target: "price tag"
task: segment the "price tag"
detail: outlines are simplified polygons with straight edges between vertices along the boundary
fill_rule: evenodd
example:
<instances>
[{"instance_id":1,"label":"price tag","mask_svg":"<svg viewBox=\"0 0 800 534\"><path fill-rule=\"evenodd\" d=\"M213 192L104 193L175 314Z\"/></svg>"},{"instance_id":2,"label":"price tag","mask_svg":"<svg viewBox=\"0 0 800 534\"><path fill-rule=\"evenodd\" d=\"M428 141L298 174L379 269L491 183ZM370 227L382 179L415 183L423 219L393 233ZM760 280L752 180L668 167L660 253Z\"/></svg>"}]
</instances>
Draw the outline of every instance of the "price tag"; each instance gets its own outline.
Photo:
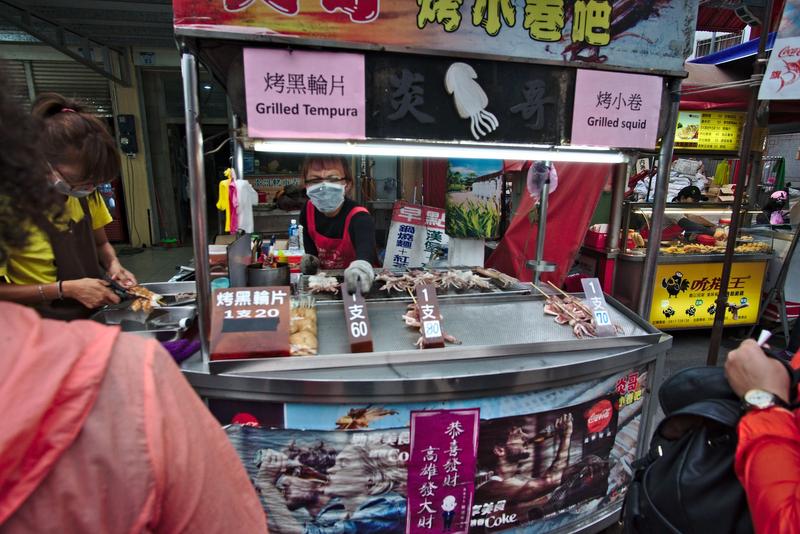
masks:
<instances>
[{"instance_id":1,"label":"price tag","mask_svg":"<svg viewBox=\"0 0 800 534\"><path fill-rule=\"evenodd\" d=\"M437 295L435 286L430 284L416 287L417 309L422 326L423 348L441 348L445 345L442 333L441 317Z\"/></svg>"},{"instance_id":2,"label":"price tag","mask_svg":"<svg viewBox=\"0 0 800 534\"><path fill-rule=\"evenodd\" d=\"M291 291L288 286L278 287L240 287L217 289L212 293L212 305L210 346L211 360L217 360L279 356L288 356L290 352L289 337L290 333Z\"/></svg>"},{"instance_id":3,"label":"price tag","mask_svg":"<svg viewBox=\"0 0 800 534\"><path fill-rule=\"evenodd\" d=\"M616 329L611 321L610 315L607 308L607 304L598 279L596 278L588 278L581 280L585 296L585 300L592 312L597 335L599 337L611 337L616 336Z\"/></svg>"},{"instance_id":4,"label":"price tag","mask_svg":"<svg viewBox=\"0 0 800 534\"><path fill-rule=\"evenodd\" d=\"M359 289L354 294L348 294L345 289L343 296L343 301L346 325L351 348L351 352L356 353L369 352L373 352L373 342L366 303L364 298Z\"/></svg>"}]
</instances>

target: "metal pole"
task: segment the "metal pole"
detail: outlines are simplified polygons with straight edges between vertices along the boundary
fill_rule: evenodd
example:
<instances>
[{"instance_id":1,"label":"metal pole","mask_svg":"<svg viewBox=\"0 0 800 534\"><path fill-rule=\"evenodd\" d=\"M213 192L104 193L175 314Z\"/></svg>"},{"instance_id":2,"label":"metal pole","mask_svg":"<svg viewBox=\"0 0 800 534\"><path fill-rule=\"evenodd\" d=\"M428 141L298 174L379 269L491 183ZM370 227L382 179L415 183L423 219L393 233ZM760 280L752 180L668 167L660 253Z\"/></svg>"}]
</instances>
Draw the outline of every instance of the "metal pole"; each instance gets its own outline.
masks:
<instances>
[{"instance_id":1,"label":"metal pole","mask_svg":"<svg viewBox=\"0 0 800 534\"><path fill-rule=\"evenodd\" d=\"M190 192L190 200L197 295L198 322L203 360L208 362L209 352L210 310L211 303L209 269L206 205L206 185L204 172L202 131L199 122L199 110L197 64L195 56L184 49L182 49L181 64L185 110L187 152Z\"/></svg>"},{"instance_id":2,"label":"metal pole","mask_svg":"<svg viewBox=\"0 0 800 534\"><path fill-rule=\"evenodd\" d=\"M620 251L620 234L622 219L622 207L630 166L635 164L635 158L631 158L631 161L627 164L621 163L616 166L612 184L612 190L611 207L608 227L606 251L609 257L614 256Z\"/></svg>"},{"instance_id":3,"label":"metal pole","mask_svg":"<svg viewBox=\"0 0 800 534\"><path fill-rule=\"evenodd\" d=\"M759 39L758 54L754 64L751 80L753 84L750 88L750 94L745 122L739 149L740 164L737 169L735 180L735 191L734 202L720 283L720 289L716 303L716 309L707 358L707 365L717 365L718 355L723 333L725 314L727 310L728 288L736 242L740 226L740 211L742 206L746 185L745 173L749 173L747 165L752 146L758 100L758 95L760 83L764 69L766 44L771 24L772 12L774 0L768 0L765 14L765 18Z\"/></svg>"},{"instance_id":4,"label":"metal pole","mask_svg":"<svg viewBox=\"0 0 800 534\"><path fill-rule=\"evenodd\" d=\"M543 260L546 231L546 221L547 215L550 180L550 162L546 162L547 170L547 174L542 185L539 208L539 217L537 222L538 226L536 248L536 263L541 267ZM538 267L533 273L534 285L539 286L541 271Z\"/></svg>"},{"instance_id":5,"label":"metal pole","mask_svg":"<svg viewBox=\"0 0 800 534\"><path fill-rule=\"evenodd\" d=\"M669 182L669 178L680 99L680 91L681 79L672 78L667 85L670 101L666 123L666 130L661 145L659 154L658 175L652 210L651 226L644 265L638 305L638 312L641 317L648 321L652 300L653 286L657 267L665 208Z\"/></svg>"},{"instance_id":6,"label":"metal pole","mask_svg":"<svg viewBox=\"0 0 800 534\"><path fill-rule=\"evenodd\" d=\"M241 126L241 122L239 116L233 113L232 118L232 130L231 134L233 145L233 167L236 173L237 179L244 179L244 149L239 136L239 129Z\"/></svg>"}]
</instances>

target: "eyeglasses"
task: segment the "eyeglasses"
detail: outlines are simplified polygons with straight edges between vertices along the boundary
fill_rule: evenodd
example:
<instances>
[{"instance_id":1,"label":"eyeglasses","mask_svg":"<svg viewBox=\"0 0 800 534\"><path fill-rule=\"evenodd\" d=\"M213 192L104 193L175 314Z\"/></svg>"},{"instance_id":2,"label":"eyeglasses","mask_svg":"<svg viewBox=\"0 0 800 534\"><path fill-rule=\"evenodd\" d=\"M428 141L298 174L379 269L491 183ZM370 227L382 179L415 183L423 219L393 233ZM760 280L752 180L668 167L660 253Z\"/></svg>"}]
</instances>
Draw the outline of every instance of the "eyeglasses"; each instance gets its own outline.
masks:
<instances>
[{"instance_id":1,"label":"eyeglasses","mask_svg":"<svg viewBox=\"0 0 800 534\"><path fill-rule=\"evenodd\" d=\"M49 171L58 178L66 183L73 191L80 192L90 192L96 189L100 184L96 184L93 182L84 182L82 184L80 179L69 179L63 175L63 173L48 163ZM78 185L73 185L75 182L79 182Z\"/></svg>"},{"instance_id":2,"label":"eyeglasses","mask_svg":"<svg viewBox=\"0 0 800 534\"><path fill-rule=\"evenodd\" d=\"M305 181L306 185L313 185L321 183L338 183L346 180L338 175L320 176L312 176L314 175L308 177Z\"/></svg>"}]
</instances>

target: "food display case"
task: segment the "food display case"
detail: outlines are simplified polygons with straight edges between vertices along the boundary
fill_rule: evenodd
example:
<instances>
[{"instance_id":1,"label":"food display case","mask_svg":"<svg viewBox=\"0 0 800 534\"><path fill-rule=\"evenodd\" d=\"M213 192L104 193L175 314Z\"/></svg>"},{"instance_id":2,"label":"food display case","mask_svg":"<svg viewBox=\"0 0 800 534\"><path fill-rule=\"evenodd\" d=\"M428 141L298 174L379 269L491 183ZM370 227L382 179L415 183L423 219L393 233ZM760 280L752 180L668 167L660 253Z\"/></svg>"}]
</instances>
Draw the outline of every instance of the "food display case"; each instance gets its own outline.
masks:
<instances>
[{"instance_id":1,"label":"food display case","mask_svg":"<svg viewBox=\"0 0 800 534\"><path fill-rule=\"evenodd\" d=\"M652 324L662 329L705 328L712 326L715 312L724 255L728 238L728 227L732 211L729 205L721 203L697 203L683 204L671 203L665 209L665 228L663 233L649 319ZM757 212L745 212L746 219L737 236L731 281L728 289L730 297L725 321L726 325L753 325L758 318L765 272L768 261L772 258L773 244L771 235L751 226ZM639 302L646 247L631 248L628 244L647 240L652 207L645 203L626 203L623 218L623 231L635 238L627 241L624 250L619 254L613 295L629 307Z\"/></svg>"}]
</instances>

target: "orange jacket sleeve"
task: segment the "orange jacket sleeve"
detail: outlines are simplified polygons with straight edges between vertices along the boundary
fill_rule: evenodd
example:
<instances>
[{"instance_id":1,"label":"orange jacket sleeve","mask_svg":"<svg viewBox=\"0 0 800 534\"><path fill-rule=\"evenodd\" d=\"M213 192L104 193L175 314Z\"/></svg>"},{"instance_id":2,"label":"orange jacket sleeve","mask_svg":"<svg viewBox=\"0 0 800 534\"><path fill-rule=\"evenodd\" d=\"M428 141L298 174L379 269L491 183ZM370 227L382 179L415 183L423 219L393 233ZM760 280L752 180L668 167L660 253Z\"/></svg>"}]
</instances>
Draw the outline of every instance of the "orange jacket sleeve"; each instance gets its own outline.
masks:
<instances>
[{"instance_id":1,"label":"orange jacket sleeve","mask_svg":"<svg viewBox=\"0 0 800 534\"><path fill-rule=\"evenodd\" d=\"M735 462L736 473L746 493L756 533L773 533L777 534L800 533L800 427L799 412L792 413L788 409L776 408L751 412L742 417L738 427L738 443ZM800 364L800 351L792 363L795 368Z\"/></svg>"}]
</instances>

